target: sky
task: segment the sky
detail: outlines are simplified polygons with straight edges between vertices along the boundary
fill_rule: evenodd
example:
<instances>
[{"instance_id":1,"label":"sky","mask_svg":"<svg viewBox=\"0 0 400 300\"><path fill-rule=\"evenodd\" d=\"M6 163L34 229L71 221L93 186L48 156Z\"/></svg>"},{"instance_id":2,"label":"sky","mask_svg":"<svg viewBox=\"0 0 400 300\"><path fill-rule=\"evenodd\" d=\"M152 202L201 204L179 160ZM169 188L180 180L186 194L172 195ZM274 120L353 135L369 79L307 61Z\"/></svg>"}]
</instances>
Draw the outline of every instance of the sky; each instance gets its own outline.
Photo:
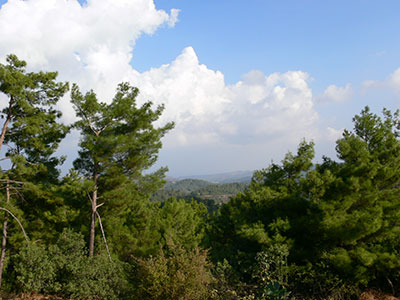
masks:
<instances>
[{"instance_id":1,"label":"sky","mask_svg":"<svg viewBox=\"0 0 400 300\"><path fill-rule=\"evenodd\" d=\"M156 105L163 103L167 107L157 125L174 120L176 127L165 137L156 167L169 166L169 176L182 176L262 169L272 162L279 162L289 150L294 152L302 139L315 142L317 162L324 154L335 159L335 142L341 135L344 128L352 129L352 117L368 105L373 112L380 113L384 107L392 110L399 109L400 100L400 1L383 1L253 0L154 0L8 0L0 0L0 62L4 63L7 54L12 53L27 61L29 70L59 71L59 80L76 82L84 92L92 88L103 102L110 102L118 82L127 81L140 89L139 104L149 100ZM73 131L61 145L58 154L68 155L64 170L70 168L78 150L79 135ZM59 108L63 113L62 121L69 124L76 119L67 94L59 103ZM0 94L0 103L3 108L8 100Z\"/></svg>"}]
</instances>

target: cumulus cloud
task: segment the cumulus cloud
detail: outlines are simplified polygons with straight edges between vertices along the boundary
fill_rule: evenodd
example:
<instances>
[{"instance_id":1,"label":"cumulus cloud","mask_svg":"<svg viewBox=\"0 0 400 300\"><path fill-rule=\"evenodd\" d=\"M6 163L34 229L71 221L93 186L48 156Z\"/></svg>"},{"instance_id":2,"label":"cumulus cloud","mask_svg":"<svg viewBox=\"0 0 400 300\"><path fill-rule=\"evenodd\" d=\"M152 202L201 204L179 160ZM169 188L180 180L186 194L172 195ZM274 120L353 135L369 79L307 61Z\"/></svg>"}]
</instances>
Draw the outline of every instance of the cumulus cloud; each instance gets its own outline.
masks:
<instances>
[{"instance_id":1,"label":"cumulus cloud","mask_svg":"<svg viewBox=\"0 0 400 300\"><path fill-rule=\"evenodd\" d=\"M60 76L67 79L74 79L88 87L100 82L99 86L110 83L106 81L113 77L118 77L130 70L129 62L132 58L132 50L138 37L143 33L151 34L163 24L174 25L178 18L178 10L173 9L169 15L165 11L156 9L153 1L145 0L88 0L84 8L75 0L10 0L0 8L0 56L4 59L5 54L14 53L28 61L31 68L38 69L55 69L60 70Z\"/></svg>"},{"instance_id":2,"label":"cumulus cloud","mask_svg":"<svg viewBox=\"0 0 400 300\"><path fill-rule=\"evenodd\" d=\"M161 121L173 120L177 124L174 135L177 137L176 143L183 144L193 143L198 144L218 141L218 129L214 126L221 122L224 117L224 113L230 102L228 95L228 91L224 81L224 77L221 72L210 70L206 66L199 63L198 58L193 48L187 47L182 52L172 63L164 65L159 68L155 68L143 73L131 72L130 77L130 81L134 82L140 89L141 93L141 98L153 101L155 103L165 103L166 109Z\"/></svg>"},{"instance_id":3,"label":"cumulus cloud","mask_svg":"<svg viewBox=\"0 0 400 300\"><path fill-rule=\"evenodd\" d=\"M258 140L263 140L284 135L288 140L297 139L300 137L305 136L309 138L313 137L313 125L318 118L317 114L313 108L312 91L308 84L309 76L307 73L300 71L291 71L284 73L275 73L266 75L259 71L252 71L243 76L243 80L233 85L228 87L229 93L233 103L231 114L228 121L233 124L238 124L241 135L246 135L252 137L251 142Z\"/></svg>"},{"instance_id":4,"label":"cumulus cloud","mask_svg":"<svg viewBox=\"0 0 400 300\"><path fill-rule=\"evenodd\" d=\"M129 73L134 72L129 64L132 59L132 50L141 34L153 34L157 28L165 24L172 27L177 22L179 10L173 8L169 14L162 10L157 10L152 0L88 0L85 6L81 6L77 0L10 0L0 8L0 57L4 62L6 54L13 53L28 61L30 69L37 70L42 69L59 71L59 79L78 83L83 90L94 89L106 101L110 101L114 93L116 85L123 80L127 80ZM72 121L74 114L67 96L59 103L65 113L64 118L68 121Z\"/></svg>"},{"instance_id":5,"label":"cumulus cloud","mask_svg":"<svg viewBox=\"0 0 400 300\"><path fill-rule=\"evenodd\" d=\"M329 85L322 94L317 97L317 100L321 102L343 102L350 99L353 94L353 91L349 83L346 86L342 87L334 85Z\"/></svg>"},{"instance_id":6,"label":"cumulus cloud","mask_svg":"<svg viewBox=\"0 0 400 300\"><path fill-rule=\"evenodd\" d=\"M177 126L170 143L185 144L198 144L223 142L236 143L256 143L257 139L265 139L280 135L301 136L308 135L317 116L313 108L312 93L308 85L308 74L301 71L291 71L286 73L266 75L259 71L252 71L243 76L242 80L233 85L226 85L222 72L212 70L200 63L193 48L187 47L172 63L140 73L131 67L132 51L138 37L143 33L151 34L164 23L173 27L178 18L178 10L172 10L170 14L155 8L153 1L147 0L90 0L83 8L77 1L55 0L11 0L0 9L0 27L5 29L0 32L1 56L13 52L27 60L32 68L56 69L60 71L60 78L77 82L85 90L92 88L106 101L110 101L116 86L120 81L127 80L140 88L142 99L152 100L155 104L164 103L167 107L162 121L175 121ZM67 119L73 115L68 99L61 104ZM295 129L287 120L296 120Z\"/></svg>"},{"instance_id":7,"label":"cumulus cloud","mask_svg":"<svg viewBox=\"0 0 400 300\"><path fill-rule=\"evenodd\" d=\"M315 125L318 119L314 106L312 91L309 85L309 75L302 71L290 71L283 73L265 74L259 71L251 71L235 84L227 85L221 72L213 70L200 63L194 49L187 46L173 62L141 73L131 67L135 43L142 33L152 34L161 26L174 26L178 19L179 10L173 9L170 13L156 9L153 0L88 0L86 5L82 6L75 0L10 0L0 10L0 59L4 59L6 54L14 53L27 61L31 69L59 70L60 79L78 83L83 91L93 88L103 101L110 101L119 82L128 81L141 89L140 101L151 100L155 105L165 103L166 109L160 122L175 121L176 128L165 140L166 146L172 148L178 145L220 145L224 147L234 145L243 150L243 146L250 145L256 150L260 144L263 149L276 148L277 143L281 145L279 152L284 152L304 137L309 139L317 137L318 133ZM347 97L351 90L350 85L343 88L332 86L326 90L326 96L337 100ZM66 121L72 121L74 115L67 96L60 104Z\"/></svg>"},{"instance_id":8,"label":"cumulus cloud","mask_svg":"<svg viewBox=\"0 0 400 300\"><path fill-rule=\"evenodd\" d=\"M398 69L392 73L388 81L389 86L393 89L398 92L400 92L400 68Z\"/></svg>"},{"instance_id":9,"label":"cumulus cloud","mask_svg":"<svg viewBox=\"0 0 400 300\"><path fill-rule=\"evenodd\" d=\"M400 68L398 68L392 73L390 75L387 79L382 81L374 80L368 80L363 82L363 85L365 89L376 88L389 88L398 93L400 92Z\"/></svg>"},{"instance_id":10,"label":"cumulus cloud","mask_svg":"<svg viewBox=\"0 0 400 300\"><path fill-rule=\"evenodd\" d=\"M313 125L318 117L313 108L312 92L308 85L308 74L301 71L292 71L281 74L277 73L266 75L259 71L252 71L242 77L244 79L232 85L226 85L221 72L211 70L204 65L200 64L193 48L188 47L170 64L136 75L133 81L137 83L141 90L142 97L167 104L163 120L174 120L177 124L174 135L168 140L170 144L203 144L218 143L241 144L255 144L278 139L283 136L288 140L297 142L300 136L314 137Z\"/></svg>"}]
</instances>

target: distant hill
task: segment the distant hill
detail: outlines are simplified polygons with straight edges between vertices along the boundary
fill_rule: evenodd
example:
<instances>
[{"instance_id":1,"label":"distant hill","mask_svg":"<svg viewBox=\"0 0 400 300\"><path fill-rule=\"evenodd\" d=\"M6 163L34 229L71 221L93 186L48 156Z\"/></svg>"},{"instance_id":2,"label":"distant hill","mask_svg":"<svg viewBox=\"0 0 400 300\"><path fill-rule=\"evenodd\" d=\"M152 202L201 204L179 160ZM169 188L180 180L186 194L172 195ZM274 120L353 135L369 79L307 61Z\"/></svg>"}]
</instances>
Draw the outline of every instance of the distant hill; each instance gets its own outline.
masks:
<instances>
[{"instance_id":1,"label":"distant hill","mask_svg":"<svg viewBox=\"0 0 400 300\"><path fill-rule=\"evenodd\" d=\"M239 182L219 184L199 179L184 179L180 180L168 178L166 185L161 189L152 195L151 200L163 202L172 197L179 198L183 198L189 200L194 199L205 204L210 211L214 210L222 204L228 201L232 197L236 195L237 193L242 192L249 186L249 182Z\"/></svg>"},{"instance_id":2,"label":"distant hill","mask_svg":"<svg viewBox=\"0 0 400 300\"><path fill-rule=\"evenodd\" d=\"M164 187L164 190L169 191L175 191L181 193L187 194L210 185L214 184L208 181L196 179L187 179L179 180L181 179L176 179L174 180L169 180Z\"/></svg>"},{"instance_id":3,"label":"distant hill","mask_svg":"<svg viewBox=\"0 0 400 300\"><path fill-rule=\"evenodd\" d=\"M218 183L222 184L226 183L243 182L250 182L253 174L253 171L233 171L235 172L230 172L214 174L206 175L197 175L180 177L177 179L196 179L208 181L214 183Z\"/></svg>"}]
</instances>

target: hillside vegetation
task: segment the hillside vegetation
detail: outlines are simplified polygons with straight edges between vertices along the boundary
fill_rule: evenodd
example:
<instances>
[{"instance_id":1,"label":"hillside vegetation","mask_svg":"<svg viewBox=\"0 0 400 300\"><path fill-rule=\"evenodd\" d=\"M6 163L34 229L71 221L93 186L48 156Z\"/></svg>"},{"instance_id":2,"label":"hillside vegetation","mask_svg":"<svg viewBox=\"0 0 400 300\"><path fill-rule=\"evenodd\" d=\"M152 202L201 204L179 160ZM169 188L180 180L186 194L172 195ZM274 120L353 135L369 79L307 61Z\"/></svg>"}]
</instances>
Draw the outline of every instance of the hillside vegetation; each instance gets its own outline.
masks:
<instances>
[{"instance_id":1,"label":"hillside vegetation","mask_svg":"<svg viewBox=\"0 0 400 300\"><path fill-rule=\"evenodd\" d=\"M212 211L214 210L222 204L227 202L232 197L236 195L237 193L242 192L249 186L250 182L225 183L225 184L212 183L207 181L195 179L182 179L184 180L172 181L168 181L162 188L152 195L151 200L156 201L163 202L172 197L177 198L182 198L188 200L194 199L195 200L203 203Z\"/></svg>"}]
</instances>

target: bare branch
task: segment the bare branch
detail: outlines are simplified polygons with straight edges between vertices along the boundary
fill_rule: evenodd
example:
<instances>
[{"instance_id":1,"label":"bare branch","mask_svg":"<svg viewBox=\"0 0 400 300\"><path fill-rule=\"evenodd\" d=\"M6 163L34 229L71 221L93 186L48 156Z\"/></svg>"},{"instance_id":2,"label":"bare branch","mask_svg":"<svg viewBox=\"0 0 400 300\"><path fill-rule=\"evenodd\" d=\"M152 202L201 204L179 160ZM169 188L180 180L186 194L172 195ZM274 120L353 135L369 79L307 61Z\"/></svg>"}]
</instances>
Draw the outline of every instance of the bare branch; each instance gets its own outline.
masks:
<instances>
[{"instance_id":1,"label":"bare branch","mask_svg":"<svg viewBox=\"0 0 400 300\"><path fill-rule=\"evenodd\" d=\"M389 278L390 277L386 277L386 278L390 285L392 289L392 294L395 295L395 291L394 286L392 282Z\"/></svg>"},{"instance_id":2,"label":"bare branch","mask_svg":"<svg viewBox=\"0 0 400 300\"><path fill-rule=\"evenodd\" d=\"M89 127L93 132L96 136L100 136L98 135L102 132L99 130L95 130L95 129L89 120L87 118L87 120Z\"/></svg>"},{"instance_id":3,"label":"bare branch","mask_svg":"<svg viewBox=\"0 0 400 300\"><path fill-rule=\"evenodd\" d=\"M26 182L17 181L9 179L0 179L0 182L6 182L18 184L26 184Z\"/></svg>"},{"instance_id":4,"label":"bare branch","mask_svg":"<svg viewBox=\"0 0 400 300\"><path fill-rule=\"evenodd\" d=\"M82 106L76 105L75 105L83 117L83 119L87 121L89 127L96 136L100 136L98 135L100 134L102 130L96 130L92 124L89 118L81 107Z\"/></svg>"},{"instance_id":5,"label":"bare branch","mask_svg":"<svg viewBox=\"0 0 400 300\"><path fill-rule=\"evenodd\" d=\"M87 194L89 199L92 204L93 202L93 201L92 197L91 197L89 192L87 190Z\"/></svg>"},{"instance_id":6,"label":"bare branch","mask_svg":"<svg viewBox=\"0 0 400 300\"><path fill-rule=\"evenodd\" d=\"M98 208L104 205L104 202L96 206L96 211L97 209Z\"/></svg>"},{"instance_id":7,"label":"bare branch","mask_svg":"<svg viewBox=\"0 0 400 300\"><path fill-rule=\"evenodd\" d=\"M96 213L96 214L99 220L99 223L100 227L103 237L106 248L110 262L112 262L112 260L108 246L107 242L103 228L100 215L97 210Z\"/></svg>"},{"instance_id":8,"label":"bare branch","mask_svg":"<svg viewBox=\"0 0 400 300\"><path fill-rule=\"evenodd\" d=\"M1 207L0 206L0 210L2 210L8 212L18 223L22 231L27 242L29 242L29 239L22 224L19 220L12 212L5 208Z\"/></svg>"}]
</instances>

